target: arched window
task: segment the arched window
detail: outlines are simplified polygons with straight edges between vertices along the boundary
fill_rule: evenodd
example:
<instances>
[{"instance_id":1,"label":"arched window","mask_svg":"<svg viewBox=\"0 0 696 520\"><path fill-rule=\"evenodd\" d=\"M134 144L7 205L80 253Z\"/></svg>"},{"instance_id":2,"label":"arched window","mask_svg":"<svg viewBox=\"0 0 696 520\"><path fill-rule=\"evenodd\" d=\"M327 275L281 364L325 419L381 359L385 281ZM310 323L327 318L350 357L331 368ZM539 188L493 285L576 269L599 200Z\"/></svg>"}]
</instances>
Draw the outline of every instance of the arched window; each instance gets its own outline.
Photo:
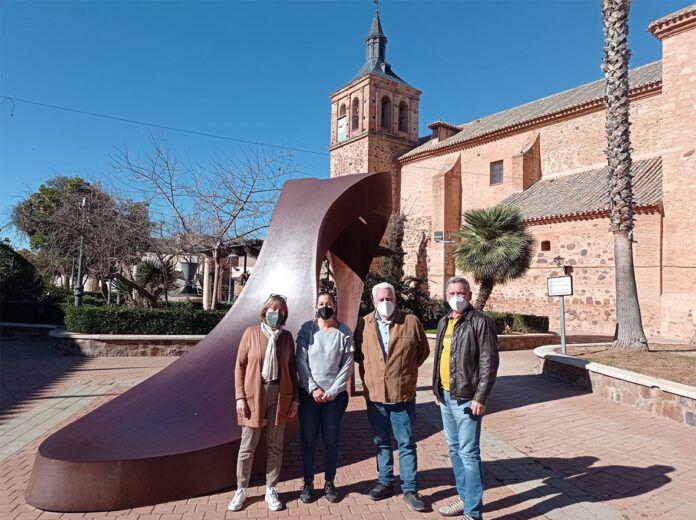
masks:
<instances>
[{"instance_id":1,"label":"arched window","mask_svg":"<svg viewBox=\"0 0 696 520\"><path fill-rule=\"evenodd\" d=\"M338 142L344 141L347 137L347 119L346 114L347 110L345 104L341 104L339 111L337 122L337 138Z\"/></svg>"},{"instance_id":2,"label":"arched window","mask_svg":"<svg viewBox=\"0 0 696 520\"><path fill-rule=\"evenodd\" d=\"M381 100L381 125L383 129L392 130L392 112L391 101L388 96L383 96Z\"/></svg>"},{"instance_id":3,"label":"arched window","mask_svg":"<svg viewBox=\"0 0 696 520\"><path fill-rule=\"evenodd\" d=\"M399 132L408 132L408 107L406 101L401 101L399 104L398 125Z\"/></svg>"},{"instance_id":4,"label":"arched window","mask_svg":"<svg viewBox=\"0 0 696 520\"><path fill-rule=\"evenodd\" d=\"M354 98L352 102L351 117L352 121L351 122L351 128L354 132L359 129L359 124L360 120L359 115L360 104L358 98Z\"/></svg>"}]
</instances>

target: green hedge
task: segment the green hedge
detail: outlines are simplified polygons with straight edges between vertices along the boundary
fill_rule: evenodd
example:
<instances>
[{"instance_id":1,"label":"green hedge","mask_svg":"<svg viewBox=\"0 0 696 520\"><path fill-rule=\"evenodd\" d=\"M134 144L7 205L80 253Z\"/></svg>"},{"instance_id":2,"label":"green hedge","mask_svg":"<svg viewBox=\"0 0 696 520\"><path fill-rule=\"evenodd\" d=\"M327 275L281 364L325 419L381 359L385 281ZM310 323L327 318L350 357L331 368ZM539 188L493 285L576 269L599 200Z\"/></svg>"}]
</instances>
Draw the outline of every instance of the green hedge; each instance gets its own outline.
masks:
<instances>
[{"instance_id":1,"label":"green hedge","mask_svg":"<svg viewBox=\"0 0 696 520\"><path fill-rule=\"evenodd\" d=\"M485 311L484 313L493 320L497 333L502 334L509 330L513 332L526 333L546 333L549 329L549 316L543 316L511 313L509 312Z\"/></svg>"},{"instance_id":2,"label":"green hedge","mask_svg":"<svg viewBox=\"0 0 696 520\"><path fill-rule=\"evenodd\" d=\"M80 307L66 307L65 312L65 325L68 332L92 334L150 334L165 335L206 334L212 330L227 312L225 311L206 311L183 307L173 308L150 308L126 306L122 307L110 306L94 307L90 305Z\"/></svg>"},{"instance_id":3,"label":"green hedge","mask_svg":"<svg viewBox=\"0 0 696 520\"><path fill-rule=\"evenodd\" d=\"M64 306L56 303L48 302L26 301L0 301L0 321L22 323L41 324L62 325L64 318Z\"/></svg>"}]
</instances>

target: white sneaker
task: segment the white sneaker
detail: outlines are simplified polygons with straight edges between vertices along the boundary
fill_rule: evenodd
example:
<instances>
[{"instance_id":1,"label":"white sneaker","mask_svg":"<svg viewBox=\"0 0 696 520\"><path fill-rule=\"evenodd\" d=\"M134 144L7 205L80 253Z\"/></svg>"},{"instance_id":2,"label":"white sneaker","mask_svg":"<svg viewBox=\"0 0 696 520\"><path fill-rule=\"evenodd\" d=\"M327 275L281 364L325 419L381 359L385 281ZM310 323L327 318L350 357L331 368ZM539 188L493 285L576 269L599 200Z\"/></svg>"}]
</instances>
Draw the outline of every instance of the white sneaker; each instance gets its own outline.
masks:
<instances>
[{"instance_id":1,"label":"white sneaker","mask_svg":"<svg viewBox=\"0 0 696 520\"><path fill-rule=\"evenodd\" d=\"M440 507L438 510L441 516L448 517L461 516L464 512L464 502L459 498L453 502L444 506Z\"/></svg>"},{"instance_id":2,"label":"white sneaker","mask_svg":"<svg viewBox=\"0 0 696 520\"><path fill-rule=\"evenodd\" d=\"M236 490L236 491L232 499L229 503L228 508L229 511L238 511L242 509L243 504L247 497L247 492L246 488L240 488Z\"/></svg>"},{"instance_id":3,"label":"white sneaker","mask_svg":"<svg viewBox=\"0 0 696 520\"><path fill-rule=\"evenodd\" d=\"M275 487L266 487L265 500L270 510L277 511L282 510L283 506L282 502L279 500L277 488Z\"/></svg>"}]
</instances>

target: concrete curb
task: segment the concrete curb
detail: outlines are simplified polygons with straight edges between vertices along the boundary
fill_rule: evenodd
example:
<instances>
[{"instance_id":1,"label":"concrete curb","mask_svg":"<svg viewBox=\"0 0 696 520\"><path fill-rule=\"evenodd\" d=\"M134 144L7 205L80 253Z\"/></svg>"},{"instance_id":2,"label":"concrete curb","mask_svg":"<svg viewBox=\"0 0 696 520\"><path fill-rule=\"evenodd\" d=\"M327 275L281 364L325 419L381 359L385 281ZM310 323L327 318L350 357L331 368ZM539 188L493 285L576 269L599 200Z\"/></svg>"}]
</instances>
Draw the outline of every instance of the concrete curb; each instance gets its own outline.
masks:
<instances>
[{"instance_id":1,"label":"concrete curb","mask_svg":"<svg viewBox=\"0 0 696 520\"><path fill-rule=\"evenodd\" d=\"M534 353L537 357L551 361L568 365L613 378L652 388L658 389L668 393L696 400L696 387L691 386L638 373L592 362L582 360L555 352L562 346L558 345L545 345L534 349ZM607 343L588 343L586 344L574 344L573 347L580 347L601 346Z\"/></svg>"},{"instance_id":2,"label":"concrete curb","mask_svg":"<svg viewBox=\"0 0 696 520\"><path fill-rule=\"evenodd\" d=\"M72 333L68 332L63 329L58 329L48 333L51 338L72 339L81 339L103 341L113 340L116 341L137 341L144 340L165 341L169 340L174 341L180 341L184 340L189 341L201 341L206 335L139 335L117 334L113 335L105 334L92 334Z\"/></svg>"}]
</instances>

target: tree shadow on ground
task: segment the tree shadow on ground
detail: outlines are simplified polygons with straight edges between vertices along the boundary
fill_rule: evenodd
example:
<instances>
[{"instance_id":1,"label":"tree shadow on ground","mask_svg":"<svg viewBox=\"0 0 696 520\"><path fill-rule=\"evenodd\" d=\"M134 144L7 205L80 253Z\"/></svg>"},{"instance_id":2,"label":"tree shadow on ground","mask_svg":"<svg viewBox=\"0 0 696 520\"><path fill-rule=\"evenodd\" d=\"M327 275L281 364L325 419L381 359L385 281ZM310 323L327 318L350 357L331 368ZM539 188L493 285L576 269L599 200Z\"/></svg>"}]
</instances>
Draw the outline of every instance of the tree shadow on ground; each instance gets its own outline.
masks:
<instances>
[{"instance_id":1,"label":"tree shadow on ground","mask_svg":"<svg viewBox=\"0 0 696 520\"><path fill-rule=\"evenodd\" d=\"M519 510L497 517L508 520L527 520L548 514L557 509L581 503L598 503L642 495L658 489L672 480L667 474L675 470L672 466L654 465L645 468L621 465L596 465L597 457L583 456L568 458L540 458L526 457L484 462L485 486L487 490L534 481L538 481L537 486L520 491L512 489L510 495L484 505L484 515L513 507ZM451 467L441 467L418 471L419 485L427 506L426 512L433 511L433 505L457 497ZM345 496L349 494L366 494L375 480L364 480L340 486L340 492ZM286 493L285 500L296 499L296 494ZM444 484L452 487L430 492L432 488L441 488ZM397 475L396 490L400 486ZM525 504L530 500L534 504Z\"/></svg>"},{"instance_id":2,"label":"tree shadow on ground","mask_svg":"<svg viewBox=\"0 0 696 520\"><path fill-rule=\"evenodd\" d=\"M31 400L47 398L46 390L61 382L88 362L88 358L62 355L53 349L48 340L3 340L0 344L0 423L11 419L15 414L20 413L31 406Z\"/></svg>"},{"instance_id":3,"label":"tree shadow on ground","mask_svg":"<svg viewBox=\"0 0 696 520\"><path fill-rule=\"evenodd\" d=\"M619 465L594 465L600 460L592 455L567 458L556 457L546 458L523 457L511 459L485 462L484 467L489 477L488 481L495 480L491 487L506 486L538 479L539 483L536 487L518 492L485 505L484 511L491 512L522 504L528 500L533 500L535 504L519 512L503 515L499 519L508 519L525 520L548 514L558 508L574 504L598 502L604 502L647 494L669 483L672 479L667 475L675 470L673 466L657 465L642 467Z\"/></svg>"}]
</instances>

